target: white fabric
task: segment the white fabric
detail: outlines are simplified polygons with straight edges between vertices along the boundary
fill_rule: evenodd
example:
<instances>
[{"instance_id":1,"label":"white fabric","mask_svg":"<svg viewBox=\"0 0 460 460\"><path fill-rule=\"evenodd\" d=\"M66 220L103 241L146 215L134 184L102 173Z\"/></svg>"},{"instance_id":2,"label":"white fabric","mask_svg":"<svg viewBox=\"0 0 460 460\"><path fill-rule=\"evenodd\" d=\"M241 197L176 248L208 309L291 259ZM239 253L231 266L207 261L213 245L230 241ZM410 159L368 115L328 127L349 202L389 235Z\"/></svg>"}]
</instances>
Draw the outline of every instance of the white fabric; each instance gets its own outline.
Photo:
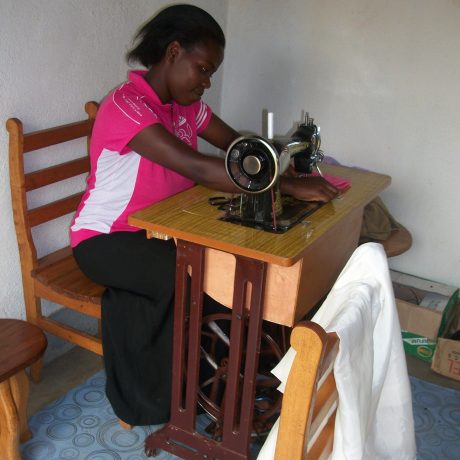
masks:
<instances>
[{"instance_id":1,"label":"white fabric","mask_svg":"<svg viewBox=\"0 0 460 460\"><path fill-rule=\"evenodd\" d=\"M340 347L334 368L334 372L339 395L339 405L336 418L332 460L376 459L411 460L416 458L416 452L411 393L394 296L386 256L382 246L376 243L367 243L356 250L341 273L329 295L312 320L320 325L327 331L336 331L340 339ZM282 381L279 390L283 391L295 353L292 347L272 372ZM271 431L258 456L258 460L273 460L278 430L278 420Z\"/></svg>"}]
</instances>

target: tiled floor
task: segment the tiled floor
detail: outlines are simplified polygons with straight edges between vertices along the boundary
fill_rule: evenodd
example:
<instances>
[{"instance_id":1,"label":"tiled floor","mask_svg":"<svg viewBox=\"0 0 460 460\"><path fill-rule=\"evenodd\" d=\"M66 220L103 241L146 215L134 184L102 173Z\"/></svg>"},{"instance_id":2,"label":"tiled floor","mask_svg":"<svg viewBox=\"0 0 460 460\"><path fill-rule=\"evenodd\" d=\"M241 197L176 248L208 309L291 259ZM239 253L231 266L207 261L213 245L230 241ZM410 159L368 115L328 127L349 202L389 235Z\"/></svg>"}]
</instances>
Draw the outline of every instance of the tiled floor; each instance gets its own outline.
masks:
<instances>
[{"instance_id":1,"label":"tiled floor","mask_svg":"<svg viewBox=\"0 0 460 460\"><path fill-rule=\"evenodd\" d=\"M42 381L38 384L31 384L29 404L29 415L33 414L41 408L64 394L70 389L83 382L103 367L102 358L77 346L65 354L44 366L42 377ZM431 369L429 364L408 355L407 360L409 374L423 380L439 385L455 389L460 391L460 381L453 380L435 373Z\"/></svg>"},{"instance_id":2,"label":"tiled floor","mask_svg":"<svg viewBox=\"0 0 460 460\"><path fill-rule=\"evenodd\" d=\"M103 396L102 370L102 358L79 348L74 348L63 356L47 364L44 369L42 383L31 386L30 415L37 413L30 421L30 426L36 435L33 439L21 447L21 454L26 458L35 460L53 458L55 453L59 452L59 458L90 458L117 453L117 457L131 459L145 458L142 448L142 441L148 433L145 427L137 427L131 431L125 431L121 429L108 403L100 404L101 399L95 398L96 393ZM416 425L417 451L419 460L426 460L435 458L456 459L460 441L456 421L458 420L459 392L433 387L430 383L460 391L460 382L445 378L432 372L428 364L414 358L407 357L409 373L416 378L411 379L414 408L414 421ZM79 406L78 423L74 423L77 400L83 403ZM73 427L77 434L69 441L69 430ZM161 458L177 458L166 453L161 453ZM91 398L87 399L82 395L91 393ZM59 405L52 402L59 398ZM40 410L44 406L48 407L44 410ZM93 423L98 420L97 426Z\"/></svg>"},{"instance_id":3,"label":"tiled floor","mask_svg":"<svg viewBox=\"0 0 460 460\"><path fill-rule=\"evenodd\" d=\"M28 413L31 416L43 407L65 394L70 389L82 383L95 373L103 368L102 358L95 354L79 347L74 347L68 352L45 365L43 369L41 382L38 384L31 383L30 390Z\"/></svg>"}]
</instances>

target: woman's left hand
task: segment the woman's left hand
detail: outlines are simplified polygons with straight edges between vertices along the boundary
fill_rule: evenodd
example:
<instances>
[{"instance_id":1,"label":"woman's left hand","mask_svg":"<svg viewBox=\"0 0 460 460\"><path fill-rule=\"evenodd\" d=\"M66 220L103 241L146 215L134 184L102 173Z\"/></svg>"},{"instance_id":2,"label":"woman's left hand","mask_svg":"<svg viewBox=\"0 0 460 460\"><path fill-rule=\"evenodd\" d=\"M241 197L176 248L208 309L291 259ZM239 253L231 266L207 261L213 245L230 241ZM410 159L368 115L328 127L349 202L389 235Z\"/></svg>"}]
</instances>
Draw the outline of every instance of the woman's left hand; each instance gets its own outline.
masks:
<instances>
[{"instance_id":1,"label":"woman's left hand","mask_svg":"<svg viewBox=\"0 0 460 460\"><path fill-rule=\"evenodd\" d=\"M325 179L320 176L297 177L281 176L281 192L303 201L328 202L334 198L339 194L339 190Z\"/></svg>"}]
</instances>

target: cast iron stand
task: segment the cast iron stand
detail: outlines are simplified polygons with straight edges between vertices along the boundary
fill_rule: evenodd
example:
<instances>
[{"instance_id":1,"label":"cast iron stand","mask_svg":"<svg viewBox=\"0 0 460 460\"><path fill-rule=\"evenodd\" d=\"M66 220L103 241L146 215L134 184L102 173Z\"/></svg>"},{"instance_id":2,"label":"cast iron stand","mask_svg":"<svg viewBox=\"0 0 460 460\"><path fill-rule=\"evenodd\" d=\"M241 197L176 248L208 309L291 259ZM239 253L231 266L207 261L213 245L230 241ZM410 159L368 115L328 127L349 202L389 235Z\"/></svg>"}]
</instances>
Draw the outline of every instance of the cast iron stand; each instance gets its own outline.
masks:
<instances>
[{"instance_id":1,"label":"cast iron stand","mask_svg":"<svg viewBox=\"0 0 460 460\"><path fill-rule=\"evenodd\" d=\"M203 283L205 246L178 239L176 262L176 287L174 329L171 414L171 419L163 428L147 437L145 443L145 451L148 456L155 455L158 449L166 450L184 459L249 459L257 372L261 336L263 300L267 263L235 254L236 263L231 321L229 363L224 400L223 432L221 441L214 440L198 433L196 429L197 402L199 386L200 348L203 302ZM187 300L188 273L191 273L190 306L186 305ZM244 371L241 379L241 367L244 354Z\"/></svg>"}]
</instances>

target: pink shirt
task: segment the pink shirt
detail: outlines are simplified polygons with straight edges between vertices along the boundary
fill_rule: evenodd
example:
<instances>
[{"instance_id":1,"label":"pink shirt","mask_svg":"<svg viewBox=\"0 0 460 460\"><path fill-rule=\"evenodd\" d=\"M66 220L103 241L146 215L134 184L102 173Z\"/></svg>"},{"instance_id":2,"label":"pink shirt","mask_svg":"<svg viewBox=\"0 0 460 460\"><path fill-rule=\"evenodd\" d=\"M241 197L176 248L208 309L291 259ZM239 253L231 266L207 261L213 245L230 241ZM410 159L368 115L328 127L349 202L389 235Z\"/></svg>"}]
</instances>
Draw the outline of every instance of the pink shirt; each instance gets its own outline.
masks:
<instances>
[{"instance_id":1,"label":"pink shirt","mask_svg":"<svg viewBox=\"0 0 460 460\"><path fill-rule=\"evenodd\" d=\"M188 106L181 106L175 103L163 104L150 86L143 78L145 71L131 71L129 75L129 80L113 91L101 103L93 129L90 148L90 159L91 167L87 182L87 187L70 228L70 241L72 247L91 236L119 231L136 231L140 229L127 224L127 218L131 213L194 186L193 182L177 173L141 156L127 146L131 139L139 132L148 126L158 123L193 148L197 148L197 135L205 129L211 119L211 109L200 100Z\"/></svg>"}]
</instances>

